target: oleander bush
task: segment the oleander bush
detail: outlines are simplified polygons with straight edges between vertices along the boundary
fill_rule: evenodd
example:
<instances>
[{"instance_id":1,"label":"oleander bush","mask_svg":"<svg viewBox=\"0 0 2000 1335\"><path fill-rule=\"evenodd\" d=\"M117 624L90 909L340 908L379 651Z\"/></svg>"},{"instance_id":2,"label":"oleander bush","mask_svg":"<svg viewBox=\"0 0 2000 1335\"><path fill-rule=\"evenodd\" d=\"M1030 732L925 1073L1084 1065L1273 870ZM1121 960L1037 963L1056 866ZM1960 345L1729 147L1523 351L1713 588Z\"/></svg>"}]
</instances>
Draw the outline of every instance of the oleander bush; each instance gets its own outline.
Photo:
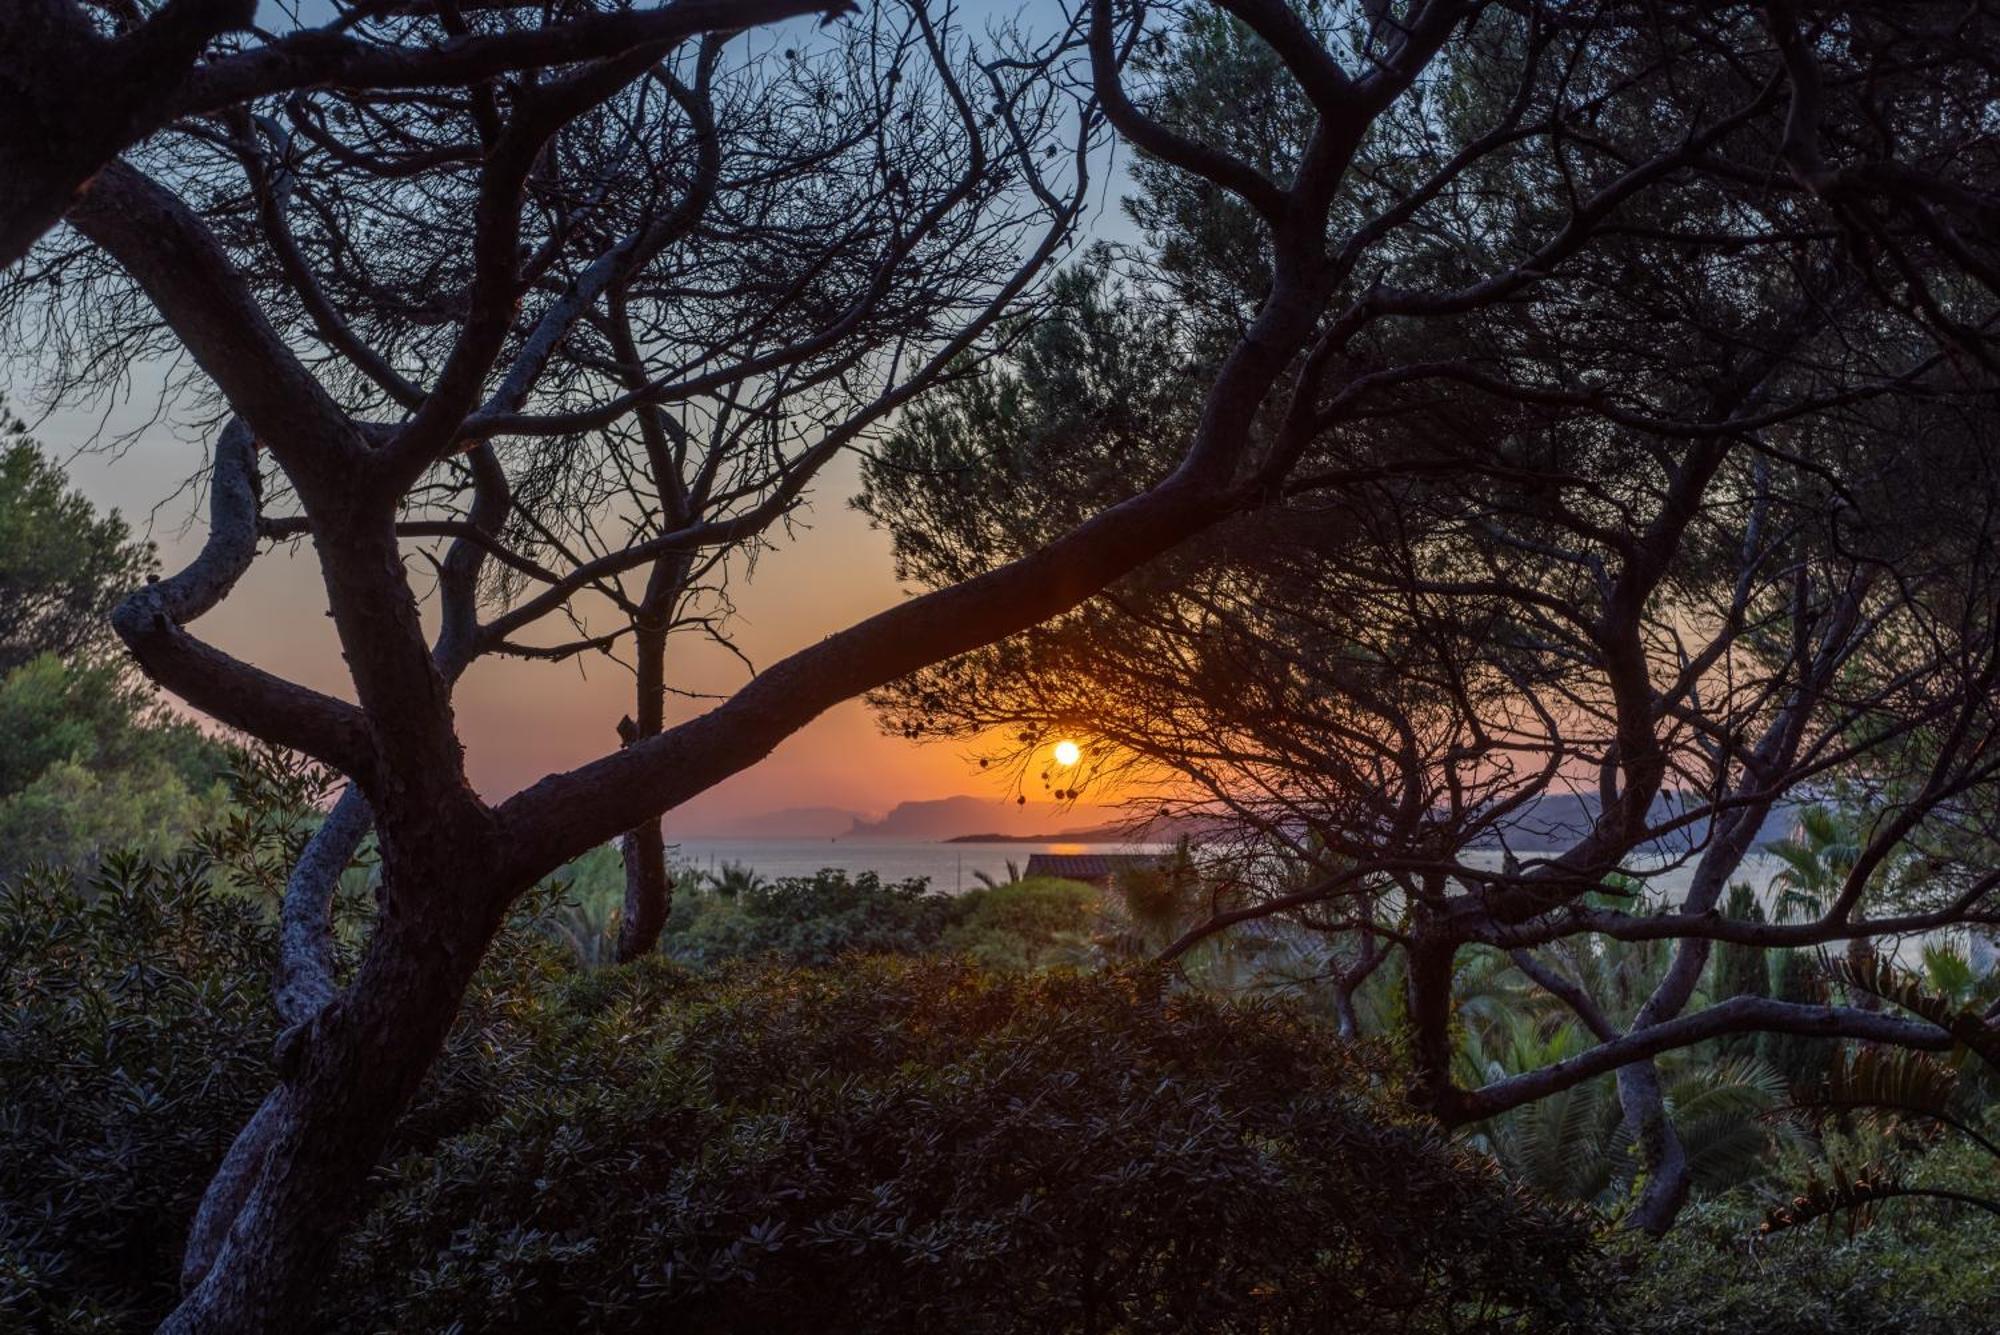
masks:
<instances>
[{"instance_id":1,"label":"oleander bush","mask_svg":"<svg viewBox=\"0 0 2000 1335\"><path fill-rule=\"evenodd\" d=\"M625 968L585 969L539 926L545 900L504 935L373 1187L372 1205L325 1285L322 1326L333 1331L743 1330L1591 1330L1597 1252L1589 1219L1510 1187L1490 1164L1390 1102L1377 1054L1336 1044L1294 1009L1188 996L1148 972L1002 972L960 958L842 958L820 969L762 960L692 970L660 955ZM146 1330L172 1303L182 1236L208 1175L270 1081L269 906L195 854L173 859L110 858L92 882L30 876L0 889L0 1330Z\"/></svg>"},{"instance_id":2,"label":"oleander bush","mask_svg":"<svg viewBox=\"0 0 2000 1335\"><path fill-rule=\"evenodd\" d=\"M854 959L824 971L746 964L697 978L662 960L562 979L544 991L489 994L467 1019L489 1061L492 1115L398 1161L382 1175L382 1195L349 1246L328 1317L353 1329L818 1331L1489 1330L1591 1328L1592 1226L1580 1213L1537 1203L1477 1157L1376 1094L1373 1058L1337 1045L1290 1009L1163 992L1148 973L1000 975L958 959Z\"/></svg>"},{"instance_id":3,"label":"oleander bush","mask_svg":"<svg viewBox=\"0 0 2000 1335\"><path fill-rule=\"evenodd\" d=\"M60 872L34 873L0 885L0 1329L113 1330L146 1328L170 1307L185 1232L206 1181L271 1082L268 1059L275 1028L268 987L275 955L275 932L265 907L249 895L218 891L209 859L192 852L167 860L112 854L87 883Z\"/></svg>"}]
</instances>

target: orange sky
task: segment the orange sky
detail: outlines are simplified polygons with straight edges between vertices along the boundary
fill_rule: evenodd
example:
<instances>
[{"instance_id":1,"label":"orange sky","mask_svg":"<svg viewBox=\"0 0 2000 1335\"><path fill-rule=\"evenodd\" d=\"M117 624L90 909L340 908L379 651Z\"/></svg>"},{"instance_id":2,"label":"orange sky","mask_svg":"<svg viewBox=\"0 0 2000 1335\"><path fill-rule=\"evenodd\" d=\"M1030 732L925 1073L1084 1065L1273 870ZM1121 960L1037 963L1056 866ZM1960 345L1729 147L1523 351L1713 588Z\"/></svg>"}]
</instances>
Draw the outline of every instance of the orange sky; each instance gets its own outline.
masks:
<instances>
[{"instance_id":1,"label":"orange sky","mask_svg":"<svg viewBox=\"0 0 2000 1335\"><path fill-rule=\"evenodd\" d=\"M995 828L1023 834L1049 828L1047 807L1017 812L999 779L978 769L962 746L914 744L879 734L866 707L850 701L822 716L755 767L686 804L668 823L697 831L702 824L794 805L834 806L878 815L901 801L972 793L994 798ZM902 598L893 577L889 542L846 504L859 483L856 462L847 456L825 472L795 534L759 559L752 578L735 578L729 593L739 613L735 642L760 667ZM615 747L615 722L631 709L629 677L615 664L598 659L553 665L487 659L472 668L457 690L458 718L474 783L493 799ZM158 369L138 367L126 400L106 414L66 412L36 423L27 382L13 386L16 411L33 422L36 434L69 468L75 484L102 508L116 507L158 542L168 569L183 562L205 535L205 514L183 484L202 466L202 445L167 423L146 424L157 398ZM351 698L310 553L264 554L225 604L199 623L200 633L232 652L290 678ZM724 693L746 680L742 665L724 652L689 642L673 685ZM1130 240L1130 227L1113 204L1126 184L1123 162L1112 157L1094 167L1099 184L1088 229L1097 235ZM975 30L993 15L1032 15L1053 23L1058 11L1044 0L1009 7L979 0L964 15ZM136 430L134 442L117 457L86 446ZM1090 821L1101 813L1086 810L1053 819L1059 828ZM688 717L707 705L681 701L670 717ZM0 366L0 392L8 389L5 366Z\"/></svg>"},{"instance_id":2,"label":"orange sky","mask_svg":"<svg viewBox=\"0 0 2000 1335\"><path fill-rule=\"evenodd\" d=\"M687 804L670 823L695 832L706 823L788 806L824 804L878 815L899 801L971 793L993 796L996 815L1013 813L1004 791L955 745L918 745L880 735L863 705L850 701L824 715L757 766ZM738 645L760 667L903 597L893 578L888 538L844 503L857 487L857 468L850 457L827 471L798 532L759 560L753 575L733 585ZM489 659L473 666L457 691L458 715L473 780L489 797L503 797L548 772L583 762L615 746L615 722L631 709L629 676L617 665L596 658L557 665ZM309 552L280 550L263 555L226 603L199 623L200 632L223 647L285 676L351 698ZM206 532L192 495L175 492L200 462L199 446L164 425L148 427L121 457L75 452L89 440L96 421L64 414L38 425L35 432L69 468L75 484L102 507L116 506L141 530L149 526L169 569L184 561ZM742 665L719 650L688 641L676 685L725 692L746 679ZM686 717L707 706L692 701L677 703L675 717Z\"/></svg>"}]
</instances>

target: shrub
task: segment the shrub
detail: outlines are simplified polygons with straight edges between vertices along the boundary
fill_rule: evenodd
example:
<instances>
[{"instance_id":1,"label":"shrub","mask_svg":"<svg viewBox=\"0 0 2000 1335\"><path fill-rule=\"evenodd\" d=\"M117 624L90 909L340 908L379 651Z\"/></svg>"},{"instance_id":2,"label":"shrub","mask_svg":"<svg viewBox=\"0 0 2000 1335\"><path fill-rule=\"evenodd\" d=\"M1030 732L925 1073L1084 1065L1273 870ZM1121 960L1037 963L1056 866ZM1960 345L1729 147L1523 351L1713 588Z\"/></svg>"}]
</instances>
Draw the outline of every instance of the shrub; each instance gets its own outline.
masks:
<instances>
[{"instance_id":1,"label":"shrub","mask_svg":"<svg viewBox=\"0 0 2000 1335\"><path fill-rule=\"evenodd\" d=\"M944 933L943 947L988 968L1019 972L1059 965L1083 965L1092 961L1092 931L1102 916L1102 893L1086 884L1056 878L1039 877L975 889L957 897L953 905L957 921Z\"/></svg>"},{"instance_id":2,"label":"shrub","mask_svg":"<svg viewBox=\"0 0 2000 1335\"><path fill-rule=\"evenodd\" d=\"M467 1017L486 1050L514 1054L493 1077L495 1115L393 1165L376 1206L349 1246L330 1318L348 1329L604 1330L1454 1330L1555 1329L1584 1315L1589 1233L1581 1217L1533 1203L1478 1159L1368 1092L1376 1071L1290 1010L1160 994L1150 975L995 975L958 960L850 960L827 972L745 964L699 979L654 958L629 969L596 971Z\"/></svg>"},{"instance_id":3,"label":"shrub","mask_svg":"<svg viewBox=\"0 0 2000 1335\"><path fill-rule=\"evenodd\" d=\"M825 869L811 877L789 877L769 882L753 877L676 896L661 948L677 959L694 965L766 956L798 964L826 964L849 952L912 954L936 949L954 916L951 897L929 891L923 879L886 883L873 871L851 876L839 869Z\"/></svg>"},{"instance_id":4,"label":"shrub","mask_svg":"<svg viewBox=\"0 0 2000 1335\"><path fill-rule=\"evenodd\" d=\"M195 855L160 861L113 854L86 887L49 873L0 884L0 1325L14 1319L30 1330L147 1328L172 1305L185 1229L213 1168L270 1083L267 1061L274 1030L268 987L276 940L264 910L252 900L213 890L208 862Z\"/></svg>"},{"instance_id":5,"label":"shrub","mask_svg":"<svg viewBox=\"0 0 2000 1335\"><path fill-rule=\"evenodd\" d=\"M746 959L767 959L802 965L827 965L849 953L908 956L944 952L965 954L988 967L1019 970L1087 961L1091 930L1099 914L1100 894L1086 885L1050 878L1011 882L952 895L930 890L923 878L885 883L876 873L825 869L814 875L766 881L733 868L727 875L699 884L683 878L660 948L674 959L699 967Z\"/></svg>"},{"instance_id":6,"label":"shrub","mask_svg":"<svg viewBox=\"0 0 2000 1335\"><path fill-rule=\"evenodd\" d=\"M0 876L46 862L86 872L105 849L129 847L164 855L184 845L196 830L219 816L229 796L223 779L231 755L188 722L172 716L113 664L72 665L42 654L0 677Z\"/></svg>"},{"instance_id":7,"label":"shrub","mask_svg":"<svg viewBox=\"0 0 2000 1335\"><path fill-rule=\"evenodd\" d=\"M1723 1331L1754 1331L1761 1335L1960 1335L1992 1329L1995 1288L2000 1282L2000 1221L1975 1210L1922 1200L1891 1202L1872 1226L1851 1230L1847 1218L1764 1237L1757 1233L1764 1202L1742 1195L1691 1207L1675 1232L1632 1256L1632 1278L1615 1291L1622 1317L1615 1328L1633 1335L1703 1335ZM1963 1189L1971 1176L1992 1174L1969 1155L1939 1150L1931 1170L1938 1182Z\"/></svg>"},{"instance_id":8,"label":"shrub","mask_svg":"<svg viewBox=\"0 0 2000 1335\"><path fill-rule=\"evenodd\" d=\"M563 947L525 920L503 936L377 1179L371 1211L344 1247L320 1323L335 1331L743 1330L1554 1330L1589 1323L1594 1251L1587 1220L1511 1189L1490 1165L1373 1092L1384 1075L1369 1052L1341 1047L1295 1010L1173 994L1153 974L1000 973L957 959L846 959L830 970L744 962L697 974L659 955L624 968L576 970ZM215 1164L270 1082L272 928L262 896L194 855L169 861L110 858L91 885L35 876L0 890L0 1329L147 1330L172 1303L184 1229ZM1075 895L1029 892L991 899L980 914L1012 927Z\"/></svg>"}]
</instances>

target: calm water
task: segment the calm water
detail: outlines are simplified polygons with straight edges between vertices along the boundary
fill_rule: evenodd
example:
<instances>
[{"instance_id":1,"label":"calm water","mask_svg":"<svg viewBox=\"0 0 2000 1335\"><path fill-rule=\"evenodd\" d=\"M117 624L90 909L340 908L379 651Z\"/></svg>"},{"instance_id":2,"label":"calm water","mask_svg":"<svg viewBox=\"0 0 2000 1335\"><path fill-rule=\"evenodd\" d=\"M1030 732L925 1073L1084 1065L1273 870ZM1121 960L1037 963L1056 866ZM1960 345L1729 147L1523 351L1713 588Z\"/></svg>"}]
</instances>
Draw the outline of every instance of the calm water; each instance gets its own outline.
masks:
<instances>
[{"instance_id":1,"label":"calm water","mask_svg":"<svg viewBox=\"0 0 2000 1335\"><path fill-rule=\"evenodd\" d=\"M1164 851L1169 845L1152 844L1010 843L969 843L963 844L801 839L727 840L686 839L674 846L674 860L709 872L731 862L747 866L767 878L810 875L826 867L857 873L874 870L887 882L925 876L933 889L954 893L978 885L974 873L983 871L997 880L1006 880L1008 860L1023 870L1031 853L1131 853ZM1750 882L1768 911L1772 898L1768 881L1784 864L1760 852L1745 857L1734 879ZM1692 878L1692 865L1668 869L1648 878L1654 895L1676 903ZM1954 931L1900 939L1885 945L1890 955L1913 967L1926 940L1961 940L1965 934ZM1975 961L1983 970L1993 962L1993 947L1982 940L1972 945ZM1465 859L1471 865L1499 865L1498 853L1472 852Z\"/></svg>"},{"instance_id":2,"label":"calm water","mask_svg":"<svg viewBox=\"0 0 2000 1335\"><path fill-rule=\"evenodd\" d=\"M1036 853L1107 854L1157 851L1163 846L1150 844L1014 843L926 843L799 839L723 840L686 839L676 844L674 860L703 871L718 870L726 863L741 863L767 878L810 875L826 867L854 873L876 871L886 882L924 876L935 890L956 891L976 885L975 873L983 871L997 880L1006 880L1009 859L1024 871L1029 856Z\"/></svg>"},{"instance_id":3,"label":"calm water","mask_svg":"<svg viewBox=\"0 0 2000 1335\"><path fill-rule=\"evenodd\" d=\"M1016 843L928 843L833 839L710 840L689 838L674 845L675 861L706 871L719 870L726 862L745 865L767 878L810 875L826 867L857 873L872 870L888 881L926 876L934 889L951 891L976 885L976 871L1004 880L1009 859L1023 870L1031 853L1106 854L1162 851L1169 845L1056 842ZM1780 863L1759 853L1746 858L1738 874L1761 892ZM1693 872L1690 866L1662 872L1650 880L1656 891L1675 895L1685 890ZM1471 865L1498 865L1499 854L1480 851L1466 855Z\"/></svg>"}]
</instances>

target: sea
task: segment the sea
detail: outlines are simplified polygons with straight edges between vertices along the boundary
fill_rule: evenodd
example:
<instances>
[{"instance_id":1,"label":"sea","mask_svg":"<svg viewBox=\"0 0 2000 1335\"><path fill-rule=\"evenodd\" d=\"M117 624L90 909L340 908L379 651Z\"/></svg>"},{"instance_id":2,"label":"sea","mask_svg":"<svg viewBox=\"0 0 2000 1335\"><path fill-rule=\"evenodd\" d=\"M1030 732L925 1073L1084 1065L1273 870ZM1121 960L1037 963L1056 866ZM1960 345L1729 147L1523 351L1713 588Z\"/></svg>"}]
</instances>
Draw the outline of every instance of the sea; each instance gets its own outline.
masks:
<instances>
[{"instance_id":1,"label":"sea","mask_svg":"<svg viewBox=\"0 0 2000 1335\"><path fill-rule=\"evenodd\" d=\"M803 838L726 840L690 838L673 845L670 854L676 864L714 873L731 864L745 866L767 879L811 875L827 867L855 874L873 871L888 883L923 877L932 889L955 894L978 886L980 871L1000 882L1009 879L1009 863L1024 873L1030 854L1153 853L1168 851L1171 845L1153 843L1041 842L925 842ZM1768 912L1775 897L1770 881L1784 864L1765 853L1753 852L1744 859L1734 879L1749 883ZM1692 879L1691 863L1655 869L1646 877L1652 902L1676 903ZM1926 941L1962 941L1964 932L1951 931L1916 935L1887 943L1887 950L1907 965L1915 965ZM1498 866L1499 853L1476 849L1465 856L1469 866ZM1982 941L1973 944L1983 969L1993 948Z\"/></svg>"},{"instance_id":2,"label":"sea","mask_svg":"<svg viewBox=\"0 0 2000 1335\"><path fill-rule=\"evenodd\" d=\"M854 874L872 871L888 882L924 877L932 890L955 893L978 886L977 872L1001 881L1008 879L1008 862L1024 872L1031 854L1111 854L1161 852L1165 845L1140 843L1026 842L899 842L840 839L788 839L716 840L692 838L677 842L669 852L675 863L714 873L729 864L744 865L767 879L811 875L828 867Z\"/></svg>"},{"instance_id":3,"label":"sea","mask_svg":"<svg viewBox=\"0 0 2000 1335\"><path fill-rule=\"evenodd\" d=\"M921 842L838 838L831 839L793 838L721 839L688 838L671 845L675 863L714 873L729 863L746 867L769 879L810 875L829 868L856 874L872 870L888 882L924 877L932 889L953 892L975 887L981 872L997 880L1007 880L1009 862L1023 871L1031 854L1141 854L1167 851L1172 845L1155 843L1045 842ZM1737 878L1750 882L1763 899L1770 878L1782 864L1760 852L1747 856ZM1656 894L1672 897L1685 890L1692 876L1692 865L1679 865L1652 872L1648 879ZM1465 861L1472 866L1499 866L1500 854L1486 849L1467 852Z\"/></svg>"}]
</instances>

